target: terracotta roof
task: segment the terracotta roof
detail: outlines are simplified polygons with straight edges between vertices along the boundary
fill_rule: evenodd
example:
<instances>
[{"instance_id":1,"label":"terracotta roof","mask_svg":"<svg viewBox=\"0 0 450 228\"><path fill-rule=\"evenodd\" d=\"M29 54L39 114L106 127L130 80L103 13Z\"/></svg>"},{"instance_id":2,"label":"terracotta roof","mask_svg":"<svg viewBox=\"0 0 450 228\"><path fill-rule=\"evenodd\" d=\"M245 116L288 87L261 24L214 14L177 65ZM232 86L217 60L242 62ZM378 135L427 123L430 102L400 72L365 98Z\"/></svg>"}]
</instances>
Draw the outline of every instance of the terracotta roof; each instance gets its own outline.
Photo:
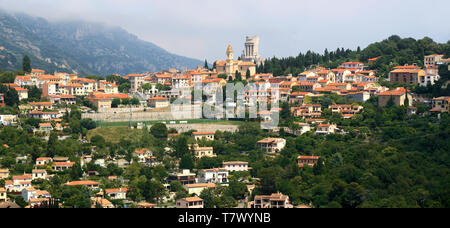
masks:
<instances>
[{"instance_id":1,"label":"terracotta roof","mask_svg":"<svg viewBox=\"0 0 450 228\"><path fill-rule=\"evenodd\" d=\"M73 181L66 184L64 184L70 186L83 185L98 185L99 183L95 181L87 180L83 181Z\"/></svg>"},{"instance_id":2,"label":"terracotta roof","mask_svg":"<svg viewBox=\"0 0 450 228\"><path fill-rule=\"evenodd\" d=\"M399 88L396 90L386 91L379 94L377 95L382 96L400 96L402 95L407 91L403 88Z\"/></svg>"},{"instance_id":3,"label":"terracotta roof","mask_svg":"<svg viewBox=\"0 0 450 228\"><path fill-rule=\"evenodd\" d=\"M54 161L53 166L72 166L76 163L74 162L55 162Z\"/></svg>"},{"instance_id":4,"label":"terracotta roof","mask_svg":"<svg viewBox=\"0 0 450 228\"><path fill-rule=\"evenodd\" d=\"M298 156L298 159L306 159L317 160L321 157L317 156L306 156L300 155L302 156Z\"/></svg>"},{"instance_id":5,"label":"terracotta roof","mask_svg":"<svg viewBox=\"0 0 450 228\"><path fill-rule=\"evenodd\" d=\"M13 176L12 179L15 180L21 180L28 179L32 179L32 175L30 174L24 174L26 175Z\"/></svg>"},{"instance_id":6,"label":"terracotta roof","mask_svg":"<svg viewBox=\"0 0 450 228\"><path fill-rule=\"evenodd\" d=\"M28 89L26 89L19 87L15 87L13 88L17 91L28 91Z\"/></svg>"},{"instance_id":7,"label":"terracotta roof","mask_svg":"<svg viewBox=\"0 0 450 228\"><path fill-rule=\"evenodd\" d=\"M31 171L33 172L31 173L46 173L46 170L42 170L36 169Z\"/></svg>"},{"instance_id":8,"label":"terracotta roof","mask_svg":"<svg viewBox=\"0 0 450 228\"><path fill-rule=\"evenodd\" d=\"M214 132L194 132L191 134L196 135L213 135L216 133Z\"/></svg>"},{"instance_id":9,"label":"terracotta roof","mask_svg":"<svg viewBox=\"0 0 450 228\"><path fill-rule=\"evenodd\" d=\"M33 111L28 113L32 115L43 114L60 114L57 112L49 112L37 111Z\"/></svg>"},{"instance_id":10,"label":"terracotta roof","mask_svg":"<svg viewBox=\"0 0 450 228\"><path fill-rule=\"evenodd\" d=\"M391 73L418 73L424 70L420 69L411 69L399 68L401 69L396 69L390 72Z\"/></svg>"},{"instance_id":11,"label":"terracotta roof","mask_svg":"<svg viewBox=\"0 0 450 228\"><path fill-rule=\"evenodd\" d=\"M39 106L41 105L46 106L50 106L53 104L50 102L30 102L29 105L34 106Z\"/></svg>"},{"instance_id":12,"label":"terracotta roof","mask_svg":"<svg viewBox=\"0 0 450 228\"><path fill-rule=\"evenodd\" d=\"M199 197L195 196L196 197L192 197L184 198L182 199L188 202L193 202L202 201L204 200Z\"/></svg>"},{"instance_id":13,"label":"terracotta roof","mask_svg":"<svg viewBox=\"0 0 450 228\"><path fill-rule=\"evenodd\" d=\"M115 189L105 189L105 192L108 193L115 193L122 192L126 192L129 190L126 188L117 188Z\"/></svg>"},{"instance_id":14,"label":"terracotta roof","mask_svg":"<svg viewBox=\"0 0 450 228\"><path fill-rule=\"evenodd\" d=\"M215 188L216 186L216 184L214 183L199 183L195 184L188 184L184 185L186 189L187 188L203 188L201 187L206 188Z\"/></svg>"},{"instance_id":15,"label":"terracotta roof","mask_svg":"<svg viewBox=\"0 0 450 228\"><path fill-rule=\"evenodd\" d=\"M129 74L124 77L129 77L127 78L132 77L142 77L145 75L139 74Z\"/></svg>"},{"instance_id":16,"label":"terracotta roof","mask_svg":"<svg viewBox=\"0 0 450 228\"><path fill-rule=\"evenodd\" d=\"M149 100L168 100L168 98L164 97L154 97L152 98L147 99Z\"/></svg>"}]
</instances>

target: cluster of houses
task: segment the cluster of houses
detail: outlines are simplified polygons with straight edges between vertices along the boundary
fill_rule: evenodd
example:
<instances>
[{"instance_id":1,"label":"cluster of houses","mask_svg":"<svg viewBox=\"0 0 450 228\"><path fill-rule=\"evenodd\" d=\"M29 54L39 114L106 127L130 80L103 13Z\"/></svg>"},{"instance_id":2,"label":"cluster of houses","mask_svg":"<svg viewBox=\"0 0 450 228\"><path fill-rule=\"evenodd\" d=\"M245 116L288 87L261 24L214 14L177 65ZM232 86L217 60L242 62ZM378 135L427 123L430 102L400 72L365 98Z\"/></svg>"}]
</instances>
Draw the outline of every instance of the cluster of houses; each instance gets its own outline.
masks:
<instances>
[{"instance_id":1,"label":"cluster of houses","mask_svg":"<svg viewBox=\"0 0 450 228\"><path fill-rule=\"evenodd\" d=\"M181 72L175 69L170 69L166 71L124 75L123 78L129 80L131 85L130 90L119 94L118 85L104 80L97 80L79 77L75 74L56 72L52 75L46 74L43 70L33 69L30 74L23 76L17 76L14 83L6 85L17 90L21 100L28 98L28 92L25 86L36 86L42 90L42 97L48 100L52 105L61 103L72 104L76 103L76 96L84 96L99 110L111 109L114 99L125 99L138 98L141 106L145 106L153 108L164 108L169 106L172 98L182 98L191 99L192 91L198 88L202 89L209 100L216 101L216 91L226 85L228 78L236 78L236 72L241 75L241 78L253 83L251 88L246 87L245 94L238 94L238 99L243 101L250 106L263 100L279 102L287 102L298 105L294 115L311 118L315 118L320 116L316 106L308 106L307 97L314 99L327 94L335 94L356 102L365 102L373 96L393 96L397 99L400 95L395 91L390 91L385 87L379 85L375 70L370 70L362 62L346 62L334 69L319 67L305 71L295 76L291 75L274 77L271 73L260 74L256 72L254 63L233 59L232 47L227 47L227 60L215 62L216 67L212 70L199 67ZM424 58L425 69L412 65L394 67L389 74L389 81L414 85L432 85L441 78L438 74L438 66L450 62L441 55L431 55ZM58 118L56 112L36 110L29 115L40 118ZM382 56L368 60L369 64L382 57ZM0 94L0 105L4 104L3 100ZM157 84L162 85L165 89L159 88ZM345 114L348 119L351 114Z\"/></svg>"}]
</instances>

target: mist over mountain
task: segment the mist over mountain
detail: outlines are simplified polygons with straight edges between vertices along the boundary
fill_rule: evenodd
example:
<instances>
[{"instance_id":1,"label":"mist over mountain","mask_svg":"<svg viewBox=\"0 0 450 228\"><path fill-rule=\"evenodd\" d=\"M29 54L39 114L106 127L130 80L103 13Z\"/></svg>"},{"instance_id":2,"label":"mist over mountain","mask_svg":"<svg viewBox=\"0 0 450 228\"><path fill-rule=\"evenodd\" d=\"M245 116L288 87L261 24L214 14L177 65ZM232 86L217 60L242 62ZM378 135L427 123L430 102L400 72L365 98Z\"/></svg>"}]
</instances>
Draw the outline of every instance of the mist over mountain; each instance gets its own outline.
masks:
<instances>
[{"instance_id":1,"label":"mist over mountain","mask_svg":"<svg viewBox=\"0 0 450 228\"><path fill-rule=\"evenodd\" d=\"M23 55L28 55L31 59L33 68L43 69L50 73L57 71L73 73L78 73L82 75L106 75L116 73L123 74L159 71L173 67L178 69L191 68L202 65L202 61L173 54L152 43L141 40L136 36L119 27L113 27L98 23L75 21L68 21L50 22L42 18L33 17L22 13L11 13L0 10L0 69L4 71L21 69Z\"/></svg>"}]
</instances>

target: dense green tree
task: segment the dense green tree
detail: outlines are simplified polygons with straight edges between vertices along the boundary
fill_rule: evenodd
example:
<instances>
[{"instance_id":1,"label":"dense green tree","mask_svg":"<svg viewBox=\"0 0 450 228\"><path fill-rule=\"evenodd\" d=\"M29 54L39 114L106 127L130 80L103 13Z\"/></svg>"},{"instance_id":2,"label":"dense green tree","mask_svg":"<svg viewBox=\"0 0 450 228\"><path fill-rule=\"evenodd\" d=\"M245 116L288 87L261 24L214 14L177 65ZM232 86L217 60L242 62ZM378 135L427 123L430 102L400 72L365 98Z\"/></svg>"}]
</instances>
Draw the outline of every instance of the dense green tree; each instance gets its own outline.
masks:
<instances>
[{"instance_id":1,"label":"dense green tree","mask_svg":"<svg viewBox=\"0 0 450 228\"><path fill-rule=\"evenodd\" d=\"M23 58L22 66L22 70L25 72L30 73L32 69L31 65L31 61L29 57L26 54Z\"/></svg>"},{"instance_id":2,"label":"dense green tree","mask_svg":"<svg viewBox=\"0 0 450 228\"><path fill-rule=\"evenodd\" d=\"M157 123L151 126L153 127L150 128L150 132L154 137L159 139L163 139L167 138L168 134L168 130L165 124L161 123Z\"/></svg>"},{"instance_id":3,"label":"dense green tree","mask_svg":"<svg viewBox=\"0 0 450 228\"><path fill-rule=\"evenodd\" d=\"M180 169L188 169L190 170L194 168L195 166L191 155L190 154L186 154L182 156L181 159L179 166L180 166Z\"/></svg>"}]
</instances>

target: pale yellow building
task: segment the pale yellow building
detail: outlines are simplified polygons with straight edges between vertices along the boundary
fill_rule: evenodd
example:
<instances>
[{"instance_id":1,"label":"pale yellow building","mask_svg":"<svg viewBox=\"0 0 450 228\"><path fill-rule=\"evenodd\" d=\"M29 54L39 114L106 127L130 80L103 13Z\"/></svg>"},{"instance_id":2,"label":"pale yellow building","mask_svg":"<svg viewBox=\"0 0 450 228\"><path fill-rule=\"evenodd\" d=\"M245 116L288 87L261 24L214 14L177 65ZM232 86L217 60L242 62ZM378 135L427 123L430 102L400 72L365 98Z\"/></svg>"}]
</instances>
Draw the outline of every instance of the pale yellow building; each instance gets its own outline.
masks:
<instances>
[{"instance_id":1,"label":"pale yellow building","mask_svg":"<svg viewBox=\"0 0 450 228\"><path fill-rule=\"evenodd\" d=\"M231 45L228 45L228 47L226 53L227 58L225 61L221 60L216 61L216 70L219 75L221 74L225 74L229 77L231 76L234 80L236 77L236 71L240 73L242 78L242 80L246 80L246 74L248 69L250 71L250 75L252 75L256 74L256 64L252 62L246 62L239 60L234 60L234 55L233 50Z\"/></svg>"},{"instance_id":2,"label":"pale yellow building","mask_svg":"<svg viewBox=\"0 0 450 228\"><path fill-rule=\"evenodd\" d=\"M213 147L201 147L197 144L191 145L193 144L189 145L189 148L194 152L194 156L199 159L203 158L204 157L216 157L216 156L213 152Z\"/></svg>"},{"instance_id":3,"label":"pale yellow building","mask_svg":"<svg viewBox=\"0 0 450 228\"><path fill-rule=\"evenodd\" d=\"M7 192L5 188L0 188L0 202L6 202L7 200Z\"/></svg>"},{"instance_id":4,"label":"pale yellow building","mask_svg":"<svg viewBox=\"0 0 450 228\"><path fill-rule=\"evenodd\" d=\"M9 169L0 169L0 180L3 179L5 179L9 177Z\"/></svg>"},{"instance_id":5,"label":"pale yellow building","mask_svg":"<svg viewBox=\"0 0 450 228\"><path fill-rule=\"evenodd\" d=\"M209 140L214 140L214 138L215 132L193 132L192 134L195 140L200 140L204 139Z\"/></svg>"},{"instance_id":6,"label":"pale yellow building","mask_svg":"<svg viewBox=\"0 0 450 228\"><path fill-rule=\"evenodd\" d=\"M200 196L201 192L205 189L211 188L215 188L216 186L216 184L214 183L199 183L197 184L187 184L183 186L188 193L190 195L194 194L198 196Z\"/></svg>"}]
</instances>

